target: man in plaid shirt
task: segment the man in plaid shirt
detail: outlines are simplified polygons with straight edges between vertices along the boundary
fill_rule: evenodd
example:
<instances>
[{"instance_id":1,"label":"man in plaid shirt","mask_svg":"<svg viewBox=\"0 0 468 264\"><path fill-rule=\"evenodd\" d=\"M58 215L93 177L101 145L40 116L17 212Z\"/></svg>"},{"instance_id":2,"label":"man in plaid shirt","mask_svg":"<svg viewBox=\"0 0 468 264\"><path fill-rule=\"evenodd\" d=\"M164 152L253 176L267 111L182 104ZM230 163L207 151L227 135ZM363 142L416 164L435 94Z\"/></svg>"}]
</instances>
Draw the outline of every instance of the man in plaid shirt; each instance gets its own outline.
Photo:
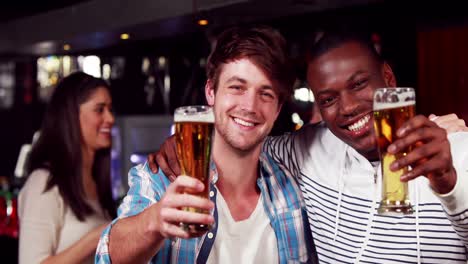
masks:
<instances>
[{"instance_id":1,"label":"man in plaid shirt","mask_svg":"<svg viewBox=\"0 0 468 264\"><path fill-rule=\"evenodd\" d=\"M209 58L207 66L207 80L205 91L208 104L213 106L215 117L215 138L212 150L213 165L211 173L210 200L181 192L186 189L201 191L204 187L200 181L186 176L179 176L171 183L162 172L153 175L147 164L137 166L130 171L129 178L130 189L119 209L119 217L103 232L96 254L96 263L124 262L183 263L317 263L317 256L309 228L305 206L297 181L275 164L269 155L261 154L262 142L269 133L285 99L291 94L294 75L286 53L285 41L277 31L267 27L243 28L236 27L225 31L218 37L216 46ZM212 230L200 237L193 237L179 226L180 222L214 225ZM181 211L181 207L194 207L208 210L214 208L214 214L210 215Z\"/></svg>"}]
</instances>

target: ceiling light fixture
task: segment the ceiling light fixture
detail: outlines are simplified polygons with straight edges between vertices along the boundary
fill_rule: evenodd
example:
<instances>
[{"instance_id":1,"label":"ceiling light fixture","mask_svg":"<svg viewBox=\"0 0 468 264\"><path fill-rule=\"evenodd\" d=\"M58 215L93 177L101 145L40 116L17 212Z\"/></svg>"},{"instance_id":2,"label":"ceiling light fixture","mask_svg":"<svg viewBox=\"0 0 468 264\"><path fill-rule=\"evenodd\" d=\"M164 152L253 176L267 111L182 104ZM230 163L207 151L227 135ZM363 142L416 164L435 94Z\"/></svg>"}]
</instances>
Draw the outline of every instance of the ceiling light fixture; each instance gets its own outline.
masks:
<instances>
[{"instance_id":1,"label":"ceiling light fixture","mask_svg":"<svg viewBox=\"0 0 468 264\"><path fill-rule=\"evenodd\" d=\"M130 38L130 35L127 33L122 33L120 36L120 37L122 40L126 40Z\"/></svg>"},{"instance_id":2,"label":"ceiling light fixture","mask_svg":"<svg viewBox=\"0 0 468 264\"><path fill-rule=\"evenodd\" d=\"M199 19L198 21L198 25L203 26L209 25L208 24L208 20L206 19Z\"/></svg>"}]
</instances>

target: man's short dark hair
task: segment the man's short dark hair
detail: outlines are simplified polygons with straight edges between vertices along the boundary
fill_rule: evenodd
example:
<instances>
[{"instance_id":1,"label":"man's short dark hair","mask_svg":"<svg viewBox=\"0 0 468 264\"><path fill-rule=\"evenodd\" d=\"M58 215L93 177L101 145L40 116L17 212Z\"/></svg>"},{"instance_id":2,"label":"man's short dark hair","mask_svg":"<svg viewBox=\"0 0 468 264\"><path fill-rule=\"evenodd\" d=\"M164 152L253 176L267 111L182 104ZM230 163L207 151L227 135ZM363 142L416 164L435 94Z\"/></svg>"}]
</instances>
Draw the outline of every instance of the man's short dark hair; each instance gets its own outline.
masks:
<instances>
[{"instance_id":1,"label":"man's short dark hair","mask_svg":"<svg viewBox=\"0 0 468 264\"><path fill-rule=\"evenodd\" d=\"M224 31L218 36L215 47L208 59L206 70L207 72L207 77L213 81L215 90L217 89L220 73L223 65L238 59L247 58L249 59L266 74L269 79L273 81L278 97L280 103L284 102L292 93L295 77L294 70L288 55L286 41L278 31L272 28L265 26L258 26L256 27L233 27Z\"/></svg>"},{"instance_id":2,"label":"man's short dark hair","mask_svg":"<svg viewBox=\"0 0 468 264\"><path fill-rule=\"evenodd\" d=\"M322 32L320 36L310 45L307 56L309 62L313 61L322 55L333 49L338 47L346 43L353 42L359 43L363 47L366 49L374 60L379 63L383 63L385 61L382 57L377 51L374 44L371 39L370 35L366 33L362 32L358 32L346 31L336 30L338 31L330 31Z\"/></svg>"}]
</instances>

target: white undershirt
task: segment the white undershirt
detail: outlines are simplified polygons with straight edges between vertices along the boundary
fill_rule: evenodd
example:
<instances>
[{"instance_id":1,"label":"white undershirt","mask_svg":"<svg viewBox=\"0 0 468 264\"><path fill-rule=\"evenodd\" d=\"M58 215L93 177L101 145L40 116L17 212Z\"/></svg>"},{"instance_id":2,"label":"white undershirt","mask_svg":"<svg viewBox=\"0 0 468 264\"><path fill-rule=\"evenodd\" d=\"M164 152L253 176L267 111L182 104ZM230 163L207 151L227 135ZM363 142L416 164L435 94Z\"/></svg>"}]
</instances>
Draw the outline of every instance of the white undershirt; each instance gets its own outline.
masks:
<instances>
[{"instance_id":1,"label":"white undershirt","mask_svg":"<svg viewBox=\"0 0 468 264\"><path fill-rule=\"evenodd\" d=\"M278 263L278 255L277 240L269 219L264 210L263 199L261 194L256 207L252 213L247 219L237 222L233 219L226 202L218 190L216 202L218 213L218 229L214 244L207 261L208 264L223 263L223 264L254 263Z\"/></svg>"}]
</instances>

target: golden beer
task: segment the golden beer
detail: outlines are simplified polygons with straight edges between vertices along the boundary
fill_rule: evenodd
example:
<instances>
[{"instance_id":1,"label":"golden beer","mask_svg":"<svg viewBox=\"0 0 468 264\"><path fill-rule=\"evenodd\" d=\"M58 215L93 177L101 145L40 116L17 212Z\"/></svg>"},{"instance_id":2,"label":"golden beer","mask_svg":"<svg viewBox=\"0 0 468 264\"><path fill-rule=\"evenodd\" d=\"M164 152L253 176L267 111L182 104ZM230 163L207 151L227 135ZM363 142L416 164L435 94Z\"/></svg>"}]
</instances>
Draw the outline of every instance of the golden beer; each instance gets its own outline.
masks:
<instances>
[{"instance_id":1,"label":"golden beer","mask_svg":"<svg viewBox=\"0 0 468 264\"><path fill-rule=\"evenodd\" d=\"M408 153L409 149L394 155L387 153L388 146L396 140L396 131L407 121L415 115L415 107L414 90L411 88L382 88L376 90L374 97L374 127L377 140L381 163L382 181L382 194L380 206L378 210L379 214L409 214L413 212L409 197L407 182L401 182L400 177L411 169L408 167L395 171L390 171L390 164Z\"/></svg>"},{"instance_id":2,"label":"golden beer","mask_svg":"<svg viewBox=\"0 0 468 264\"><path fill-rule=\"evenodd\" d=\"M206 186L202 192L195 193L189 190L184 191L187 193L193 194L203 198L209 199L209 187L210 179L209 175L210 155L212 139L212 135L214 124L214 116L211 108L207 106L189 106L176 109L174 117L177 154L182 173L184 175L197 178ZM191 234L202 234L210 229L210 226L190 223L182 223L183 227ZM209 211L203 210L196 208L186 207L182 210L193 212L204 213L209 214Z\"/></svg>"}]
</instances>

